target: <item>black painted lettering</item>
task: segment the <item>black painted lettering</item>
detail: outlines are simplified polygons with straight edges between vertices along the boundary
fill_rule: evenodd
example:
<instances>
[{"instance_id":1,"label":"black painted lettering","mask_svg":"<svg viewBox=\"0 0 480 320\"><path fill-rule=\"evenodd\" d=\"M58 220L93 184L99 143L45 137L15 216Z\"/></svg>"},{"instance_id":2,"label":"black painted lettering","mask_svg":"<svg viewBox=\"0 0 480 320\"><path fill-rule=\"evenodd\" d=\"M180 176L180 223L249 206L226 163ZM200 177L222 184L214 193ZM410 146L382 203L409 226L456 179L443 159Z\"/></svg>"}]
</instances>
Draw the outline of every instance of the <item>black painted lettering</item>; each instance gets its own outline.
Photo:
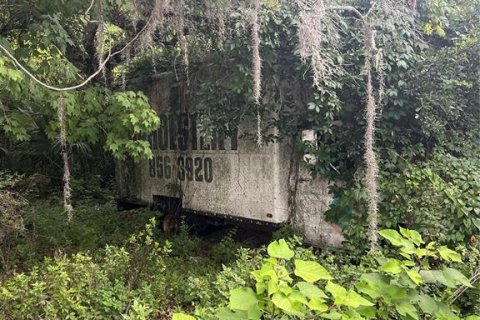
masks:
<instances>
[{"instance_id":1,"label":"black painted lettering","mask_svg":"<svg viewBox=\"0 0 480 320\"><path fill-rule=\"evenodd\" d=\"M164 159L164 175L165 179L170 179L171 177L171 173L170 158L169 156L165 156Z\"/></svg>"},{"instance_id":2,"label":"black painted lettering","mask_svg":"<svg viewBox=\"0 0 480 320\"><path fill-rule=\"evenodd\" d=\"M151 159L150 161L149 159L149 174L151 178L154 178L156 173L155 170L155 159Z\"/></svg>"},{"instance_id":3,"label":"black painted lettering","mask_svg":"<svg viewBox=\"0 0 480 320\"><path fill-rule=\"evenodd\" d=\"M187 157L185 160L186 178L187 180L192 181L193 179L193 160L191 157Z\"/></svg>"},{"instance_id":4,"label":"black painted lettering","mask_svg":"<svg viewBox=\"0 0 480 320\"><path fill-rule=\"evenodd\" d=\"M202 158L198 157L197 156L194 160L195 172L195 181L202 182L203 182L203 173L202 175L203 163Z\"/></svg>"},{"instance_id":5,"label":"black painted lettering","mask_svg":"<svg viewBox=\"0 0 480 320\"><path fill-rule=\"evenodd\" d=\"M212 159L210 158L205 158L204 161L204 175L205 181L209 183L213 181L213 166Z\"/></svg>"},{"instance_id":6,"label":"black painted lettering","mask_svg":"<svg viewBox=\"0 0 480 320\"><path fill-rule=\"evenodd\" d=\"M177 162L178 170L177 177L180 181L184 181L185 179L185 167L184 169L185 163L185 159L182 157L178 157Z\"/></svg>"},{"instance_id":7,"label":"black painted lettering","mask_svg":"<svg viewBox=\"0 0 480 320\"><path fill-rule=\"evenodd\" d=\"M178 125L178 146L181 151L183 151L187 150L187 140L189 131L188 129L189 123L187 114L183 114L179 116Z\"/></svg>"}]
</instances>

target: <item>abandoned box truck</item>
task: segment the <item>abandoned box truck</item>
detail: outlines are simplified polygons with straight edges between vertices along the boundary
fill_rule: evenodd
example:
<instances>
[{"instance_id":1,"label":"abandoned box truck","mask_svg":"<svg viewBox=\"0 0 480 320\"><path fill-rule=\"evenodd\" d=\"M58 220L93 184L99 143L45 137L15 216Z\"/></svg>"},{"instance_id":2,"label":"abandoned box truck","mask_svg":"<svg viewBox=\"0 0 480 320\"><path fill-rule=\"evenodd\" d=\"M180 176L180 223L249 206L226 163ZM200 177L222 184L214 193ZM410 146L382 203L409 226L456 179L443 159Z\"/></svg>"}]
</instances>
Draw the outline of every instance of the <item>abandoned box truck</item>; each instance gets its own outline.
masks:
<instances>
[{"instance_id":1,"label":"abandoned box truck","mask_svg":"<svg viewBox=\"0 0 480 320\"><path fill-rule=\"evenodd\" d=\"M256 128L256 123L244 119L235 127L229 128L227 132L214 131L208 138L201 132L197 118L192 107L182 98L184 87L180 85L169 72L152 77L141 84L161 120L161 127L148 137L154 155L152 159L137 162L129 161L117 162L116 177L121 203L142 203L160 207L165 203L175 204L188 214L201 215L240 220L248 223L274 225L290 223L303 235L306 241L314 245L327 244L335 245L344 240L339 229L324 221L324 213L328 208L331 201L327 182L319 178L312 178L310 172L299 163L304 160L314 161L310 155L298 155L293 149L294 143L288 139L259 145L252 139L244 138L241 133ZM315 133L311 130L304 130L300 135L304 140L315 142Z\"/></svg>"}]
</instances>

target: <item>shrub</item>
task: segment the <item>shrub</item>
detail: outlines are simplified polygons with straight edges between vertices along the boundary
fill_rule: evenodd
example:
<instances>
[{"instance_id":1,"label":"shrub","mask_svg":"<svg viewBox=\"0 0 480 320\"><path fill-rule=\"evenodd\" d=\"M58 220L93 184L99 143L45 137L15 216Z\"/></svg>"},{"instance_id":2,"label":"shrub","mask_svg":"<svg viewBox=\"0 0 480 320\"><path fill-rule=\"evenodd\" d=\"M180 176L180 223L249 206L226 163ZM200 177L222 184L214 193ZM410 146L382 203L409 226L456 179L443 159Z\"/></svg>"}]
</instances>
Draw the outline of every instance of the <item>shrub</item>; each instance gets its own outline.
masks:
<instances>
[{"instance_id":1,"label":"shrub","mask_svg":"<svg viewBox=\"0 0 480 320\"><path fill-rule=\"evenodd\" d=\"M396 228L400 226L417 230L429 240L435 241L452 246L470 244L475 245L479 242L480 216L480 157L458 158L448 154L437 152L431 161L417 164L404 162L393 170L386 170L387 164L383 165L384 169L379 178L380 193L381 195L379 221L380 228ZM342 191L327 214L328 218L341 225L352 248L359 248L358 244L363 243L366 238L365 232L366 226L366 194L359 184L354 188Z\"/></svg>"},{"instance_id":2,"label":"shrub","mask_svg":"<svg viewBox=\"0 0 480 320\"><path fill-rule=\"evenodd\" d=\"M66 219L61 200L54 198L46 200L32 200L28 206L23 206L18 209L23 221L24 230L16 236L11 236L3 244L4 259L0 264L3 268L4 276L16 270L25 270L39 262L45 256L52 256L57 250L61 250L67 254L83 251L97 252L107 245L122 245L130 235L142 229L154 213L144 210L117 212L114 202L106 202L102 204L97 204L90 201L83 201L76 204L74 217L70 222Z\"/></svg>"},{"instance_id":3,"label":"shrub","mask_svg":"<svg viewBox=\"0 0 480 320\"><path fill-rule=\"evenodd\" d=\"M8 249L13 238L18 237L24 230L24 212L29 205L27 199L17 192L13 190L14 185L23 178L18 175L0 171L0 262L0 270L7 271L13 266L12 262L8 261L9 251Z\"/></svg>"},{"instance_id":4,"label":"shrub","mask_svg":"<svg viewBox=\"0 0 480 320\"><path fill-rule=\"evenodd\" d=\"M225 263L229 262L233 260L240 246L239 244L235 242L234 238L237 231L234 227L233 229L229 230L228 232L222 239L219 243L215 244L211 251L211 257L215 263Z\"/></svg>"},{"instance_id":5,"label":"shrub","mask_svg":"<svg viewBox=\"0 0 480 320\"><path fill-rule=\"evenodd\" d=\"M401 228L400 233L391 229L382 230L378 233L397 249L395 255L387 257L380 253L375 254L371 271L360 274L354 285L348 288L340 284L329 271L316 261L299 259L284 239L274 241L268 247L268 257L264 259L261 267L251 272L254 282L254 286L246 285L230 289L227 306L218 309L216 315L220 319L292 319L299 318L316 319L320 317L330 319L412 319L427 318L451 320L460 318L461 314L458 307L449 303L448 299L452 290L462 285L470 287L470 281L459 271L449 266L451 262L461 262L460 254L444 246L440 246L432 242L426 244L418 232ZM465 318L471 320L480 318L472 315ZM179 313L177 319L182 319Z\"/></svg>"},{"instance_id":6,"label":"shrub","mask_svg":"<svg viewBox=\"0 0 480 320\"><path fill-rule=\"evenodd\" d=\"M54 259L47 259L41 264L35 267L27 274L18 274L1 283L0 300L0 318L7 319L149 319L157 304L155 298L158 294L155 283L158 274L166 271L165 257L170 251L170 246L168 242L163 246L154 240L154 219L147 225L145 230L131 237L123 247L107 246L103 255L96 257L85 254L79 253L70 258L58 253Z\"/></svg>"}]
</instances>

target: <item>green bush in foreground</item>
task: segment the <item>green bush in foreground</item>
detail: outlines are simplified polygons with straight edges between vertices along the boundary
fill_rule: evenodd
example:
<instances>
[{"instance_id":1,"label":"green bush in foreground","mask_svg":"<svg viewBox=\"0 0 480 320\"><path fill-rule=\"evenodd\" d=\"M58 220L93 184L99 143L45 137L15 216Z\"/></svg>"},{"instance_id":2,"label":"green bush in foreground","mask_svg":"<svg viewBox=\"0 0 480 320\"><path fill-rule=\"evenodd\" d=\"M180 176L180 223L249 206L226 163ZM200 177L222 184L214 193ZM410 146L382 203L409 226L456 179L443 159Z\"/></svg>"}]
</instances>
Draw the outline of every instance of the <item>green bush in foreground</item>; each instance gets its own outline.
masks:
<instances>
[{"instance_id":1,"label":"green bush in foreground","mask_svg":"<svg viewBox=\"0 0 480 320\"><path fill-rule=\"evenodd\" d=\"M352 288L347 288L337 283L328 270L317 262L298 259L294 259L295 253L284 240L275 241L268 246L268 258L265 258L261 268L251 272L255 282L255 289L248 286L235 288L230 291L228 306L219 308L216 312L216 318L221 320L240 319L250 320L257 319L389 319L442 319L449 320L460 319L458 307L450 303L449 298L452 290L461 286L472 287L469 281L459 270L445 266L452 262L461 263L460 254L444 246L438 246L433 242L425 244L420 234L416 231L400 228L400 233L391 229L381 230L379 234L398 249L396 256L388 258L379 253L375 257L376 265L372 267L372 271L361 274ZM182 313L176 313L173 320L195 319ZM467 320L480 319L479 315L470 315Z\"/></svg>"},{"instance_id":2,"label":"green bush in foreground","mask_svg":"<svg viewBox=\"0 0 480 320\"><path fill-rule=\"evenodd\" d=\"M243 248L238 251L236 260L226 264L221 270L207 258L191 253L185 257L167 241L161 244L155 234L153 219L144 230L129 238L123 246L109 246L92 254L78 253L70 257L59 254L36 265L29 273L13 275L0 283L0 320L35 319L61 320L66 319L171 319L173 309L194 312L196 319L321 319L460 319L477 312L471 306L478 300L468 292L453 304L449 304L453 291L460 286L470 287L469 281L456 268L464 268L458 253L435 243L424 244L420 234L410 229L384 230L379 233L396 248L396 254L387 257L380 253L365 256L359 264L337 264L331 260L335 255L324 252L320 258L315 256L312 250L299 245L298 239L273 241L266 249L269 256L264 258L265 249L253 250ZM176 313L173 319L193 319L184 314ZM223 252L229 244L218 249ZM469 320L480 319L470 315Z\"/></svg>"},{"instance_id":3,"label":"green bush in foreground","mask_svg":"<svg viewBox=\"0 0 480 320\"><path fill-rule=\"evenodd\" d=\"M156 304L154 297L158 297L163 287L158 281L158 274L164 273L166 269L164 256L170 252L170 246L168 242L162 247L153 237L155 223L152 219L144 231L132 236L123 247L107 246L101 258L93 258L86 254L77 253L71 259L64 256L56 256L54 260L47 259L41 264L33 268L29 274L19 274L0 284L0 319L60 319L148 319Z\"/></svg>"}]
</instances>

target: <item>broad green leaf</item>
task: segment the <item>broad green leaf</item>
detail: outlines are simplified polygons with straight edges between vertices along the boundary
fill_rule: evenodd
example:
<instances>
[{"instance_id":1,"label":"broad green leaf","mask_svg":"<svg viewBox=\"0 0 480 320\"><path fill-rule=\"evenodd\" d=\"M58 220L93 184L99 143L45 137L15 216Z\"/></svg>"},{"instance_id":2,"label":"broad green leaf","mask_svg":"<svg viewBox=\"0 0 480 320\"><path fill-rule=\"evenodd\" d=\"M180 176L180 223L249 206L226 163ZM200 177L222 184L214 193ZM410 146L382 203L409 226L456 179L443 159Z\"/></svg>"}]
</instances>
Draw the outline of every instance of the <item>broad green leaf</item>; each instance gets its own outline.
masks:
<instances>
[{"instance_id":1,"label":"broad green leaf","mask_svg":"<svg viewBox=\"0 0 480 320\"><path fill-rule=\"evenodd\" d=\"M420 273L422 277L426 283L439 283L446 286L450 288L454 288L456 287L455 283L451 281L446 278L445 277L442 270L421 270Z\"/></svg>"},{"instance_id":2,"label":"broad green leaf","mask_svg":"<svg viewBox=\"0 0 480 320\"><path fill-rule=\"evenodd\" d=\"M442 246L438 248L438 251L440 255L444 260L448 261L461 262L461 255L455 251L452 250L445 246Z\"/></svg>"},{"instance_id":3,"label":"broad green leaf","mask_svg":"<svg viewBox=\"0 0 480 320\"><path fill-rule=\"evenodd\" d=\"M193 316L187 315L183 313L174 313L172 317L172 320L195 320L195 318Z\"/></svg>"},{"instance_id":4,"label":"broad green leaf","mask_svg":"<svg viewBox=\"0 0 480 320\"><path fill-rule=\"evenodd\" d=\"M405 301L403 301L395 305L395 307L399 314L403 316L407 316L408 315L414 319L419 319L417 311L414 305L409 302Z\"/></svg>"},{"instance_id":5,"label":"broad green leaf","mask_svg":"<svg viewBox=\"0 0 480 320\"><path fill-rule=\"evenodd\" d=\"M423 279L421 275L415 270L411 269L407 269L405 270L410 279L417 285L419 285L423 283Z\"/></svg>"},{"instance_id":6,"label":"broad green leaf","mask_svg":"<svg viewBox=\"0 0 480 320\"><path fill-rule=\"evenodd\" d=\"M299 290L302 294L310 299L314 299L318 298L320 299L324 299L328 298L324 292L319 288L313 284L312 283L302 282L298 282L296 285Z\"/></svg>"},{"instance_id":7,"label":"broad green leaf","mask_svg":"<svg viewBox=\"0 0 480 320\"><path fill-rule=\"evenodd\" d=\"M269 296L278 291L278 280L273 278L269 280L267 284L267 292Z\"/></svg>"},{"instance_id":8,"label":"broad green leaf","mask_svg":"<svg viewBox=\"0 0 480 320\"><path fill-rule=\"evenodd\" d=\"M365 294L374 299L376 299L381 296L382 296L384 292L388 282L390 281L388 277L383 275L379 273L370 273L368 274L363 274L361 277L359 282L355 285L358 291Z\"/></svg>"},{"instance_id":9,"label":"broad green leaf","mask_svg":"<svg viewBox=\"0 0 480 320\"><path fill-rule=\"evenodd\" d=\"M263 294L265 291L267 287L265 283L263 282L256 282L256 293L259 295Z\"/></svg>"},{"instance_id":10,"label":"broad green leaf","mask_svg":"<svg viewBox=\"0 0 480 320\"><path fill-rule=\"evenodd\" d=\"M353 290L349 290L347 295L345 299L344 300L343 304L349 306L353 308L356 308L360 306L373 306L374 304L368 300L364 298Z\"/></svg>"},{"instance_id":11,"label":"broad green leaf","mask_svg":"<svg viewBox=\"0 0 480 320\"><path fill-rule=\"evenodd\" d=\"M374 318L375 318L376 312L376 308L373 306L369 307L360 307L355 310L361 315L369 319Z\"/></svg>"},{"instance_id":12,"label":"broad green leaf","mask_svg":"<svg viewBox=\"0 0 480 320\"><path fill-rule=\"evenodd\" d=\"M406 298L412 295L408 293L413 291L407 290L404 286L399 284L392 280L392 284L386 284L384 288L383 287L384 298L387 299L393 300Z\"/></svg>"},{"instance_id":13,"label":"broad green leaf","mask_svg":"<svg viewBox=\"0 0 480 320\"><path fill-rule=\"evenodd\" d=\"M422 311L433 316L438 309L438 306L436 300L429 296L425 294L420 294L418 304Z\"/></svg>"},{"instance_id":14,"label":"broad green leaf","mask_svg":"<svg viewBox=\"0 0 480 320\"><path fill-rule=\"evenodd\" d=\"M218 310L218 312L214 315L220 320L250 320L247 311L240 310L234 311L232 311L227 308L222 308Z\"/></svg>"},{"instance_id":15,"label":"broad green leaf","mask_svg":"<svg viewBox=\"0 0 480 320\"><path fill-rule=\"evenodd\" d=\"M283 310L288 314L302 316L303 314L301 311L301 304L299 303L293 303L287 296L282 293L275 293L272 297L271 301L272 301L275 306Z\"/></svg>"},{"instance_id":16,"label":"broad green leaf","mask_svg":"<svg viewBox=\"0 0 480 320\"><path fill-rule=\"evenodd\" d=\"M381 270L391 274L396 274L400 273L403 269L402 268L402 262L396 259L388 259L388 260L385 264L381 266Z\"/></svg>"},{"instance_id":17,"label":"broad green leaf","mask_svg":"<svg viewBox=\"0 0 480 320\"><path fill-rule=\"evenodd\" d=\"M480 218L476 218L472 220L473 224L478 228L479 231L480 229Z\"/></svg>"},{"instance_id":18,"label":"broad green leaf","mask_svg":"<svg viewBox=\"0 0 480 320\"><path fill-rule=\"evenodd\" d=\"M327 313L323 313L319 315L322 318L335 320L340 319L342 319L342 314L339 313L335 311L334 311Z\"/></svg>"},{"instance_id":19,"label":"broad green leaf","mask_svg":"<svg viewBox=\"0 0 480 320\"><path fill-rule=\"evenodd\" d=\"M286 268L285 266L281 265L282 266L278 266L274 269L276 269L276 273L279 279L282 280L286 281L290 283L293 279L289 276L289 272Z\"/></svg>"},{"instance_id":20,"label":"broad green leaf","mask_svg":"<svg viewBox=\"0 0 480 320\"><path fill-rule=\"evenodd\" d=\"M264 263L261 268L260 270L256 270L251 272L257 282L261 281L266 278L278 278L274 269L274 265L273 265L269 263Z\"/></svg>"},{"instance_id":21,"label":"broad green leaf","mask_svg":"<svg viewBox=\"0 0 480 320\"><path fill-rule=\"evenodd\" d=\"M404 260L402 261L403 265L407 266L412 267L416 265L415 262L414 262L410 260Z\"/></svg>"},{"instance_id":22,"label":"broad green leaf","mask_svg":"<svg viewBox=\"0 0 480 320\"><path fill-rule=\"evenodd\" d=\"M318 299L311 299L307 305L310 309L320 312L320 313L325 312L328 310L328 305L324 304L322 300Z\"/></svg>"},{"instance_id":23,"label":"broad green leaf","mask_svg":"<svg viewBox=\"0 0 480 320\"><path fill-rule=\"evenodd\" d=\"M474 315L473 315L466 317L466 319L464 320L480 320L480 316Z\"/></svg>"},{"instance_id":24,"label":"broad green leaf","mask_svg":"<svg viewBox=\"0 0 480 320\"><path fill-rule=\"evenodd\" d=\"M403 244L403 239L401 235L395 230L391 229L385 229L378 232L380 236L381 236L390 242L392 245L397 246L402 246Z\"/></svg>"},{"instance_id":25,"label":"broad green leaf","mask_svg":"<svg viewBox=\"0 0 480 320\"><path fill-rule=\"evenodd\" d=\"M424 247L428 250L433 250L436 246L436 242L430 242Z\"/></svg>"},{"instance_id":26,"label":"broad green leaf","mask_svg":"<svg viewBox=\"0 0 480 320\"><path fill-rule=\"evenodd\" d=\"M282 259L289 260L294 256L294 252L290 249L288 245L284 239L282 239L273 242L268 246L267 251L269 255L269 256Z\"/></svg>"},{"instance_id":27,"label":"broad green leaf","mask_svg":"<svg viewBox=\"0 0 480 320\"><path fill-rule=\"evenodd\" d=\"M332 279L332 278L328 271L317 262L311 261L295 260L295 269L294 273L299 277L308 282L314 282L320 280L328 280Z\"/></svg>"},{"instance_id":28,"label":"broad green leaf","mask_svg":"<svg viewBox=\"0 0 480 320\"><path fill-rule=\"evenodd\" d=\"M349 320L364 320L364 318L355 310L349 309L351 310L346 310L342 319Z\"/></svg>"},{"instance_id":29,"label":"broad green leaf","mask_svg":"<svg viewBox=\"0 0 480 320\"><path fill-rule=\"evenodd\" d=\"M258 301L257 297L255 293L251 288L244 287L242 288L237 288L230 291L230 301L229 305L231 309L247 311L249 314L254 313L258 310Z\"/></svg>"},{"instance_id":30,"label":"broad green leaf","mask_svg":"<svg viewBox=\"0 0 480 320\"><path fill-rule=\"evenodd\" d=\"M419 257L423 257L427 254L427 250L423 248L417 248L413 251L413 255L414 254Z\"/></svg>"},{"instance_id":31,"label":"broad green leaf","mask_svg":"<svg viewBox=\"0 0 480 320\"><path fill-rule=\"evenodd\" d=\"M424 243L424 242L421 236L417 231L413 230L411 230L400 227L400 233L406 238L410 240L418 246Z\"/></svg>"},{"instance_id":32,"label":"broad green leaf","mask_svg":"<svg viewBox=\"0 0 480 320\"><path fill-rule=\"evenodd\" d=\"M469 280L459 271L455 269L451 268L444 268L442 271L443 276L450 282L454 284L455 285L463 285L467 287L472 287L472 286Z\"/></svg>"},{"instance_id":33,"label":"broad green leaf","mask_svg":"<svg viewBox=\"0 0 480 320\"><path fill-rule=\"evenodd\" d=\"M283 283L279 286L279 291L286 295L289 295L295 290L287 284Z\"/></svg>"},{"instance_id":34,"label":"broad green leaf","mask_svg":"<svg viewBox=\"0 0 480 320\"><path fill-rule=\"evenodd\" d=\"M334 298L335 299L344 299L347 295L347 290L343 287L330 281L329 280L325 288Z\"/></svg>"},{"instance_id":35,"label":"broad green leaf","mask_svg":"<svg viewBox=\"0 0 480 320\"><path fill-rule=\"evenodd\" d=\"M288 299L293 303L298 302L302 304L307 304L308 301L307 300L306 296L301 293L301 292L295 290L291 290L293 291L288 295Z\"/></svg>"}]
</instances>

